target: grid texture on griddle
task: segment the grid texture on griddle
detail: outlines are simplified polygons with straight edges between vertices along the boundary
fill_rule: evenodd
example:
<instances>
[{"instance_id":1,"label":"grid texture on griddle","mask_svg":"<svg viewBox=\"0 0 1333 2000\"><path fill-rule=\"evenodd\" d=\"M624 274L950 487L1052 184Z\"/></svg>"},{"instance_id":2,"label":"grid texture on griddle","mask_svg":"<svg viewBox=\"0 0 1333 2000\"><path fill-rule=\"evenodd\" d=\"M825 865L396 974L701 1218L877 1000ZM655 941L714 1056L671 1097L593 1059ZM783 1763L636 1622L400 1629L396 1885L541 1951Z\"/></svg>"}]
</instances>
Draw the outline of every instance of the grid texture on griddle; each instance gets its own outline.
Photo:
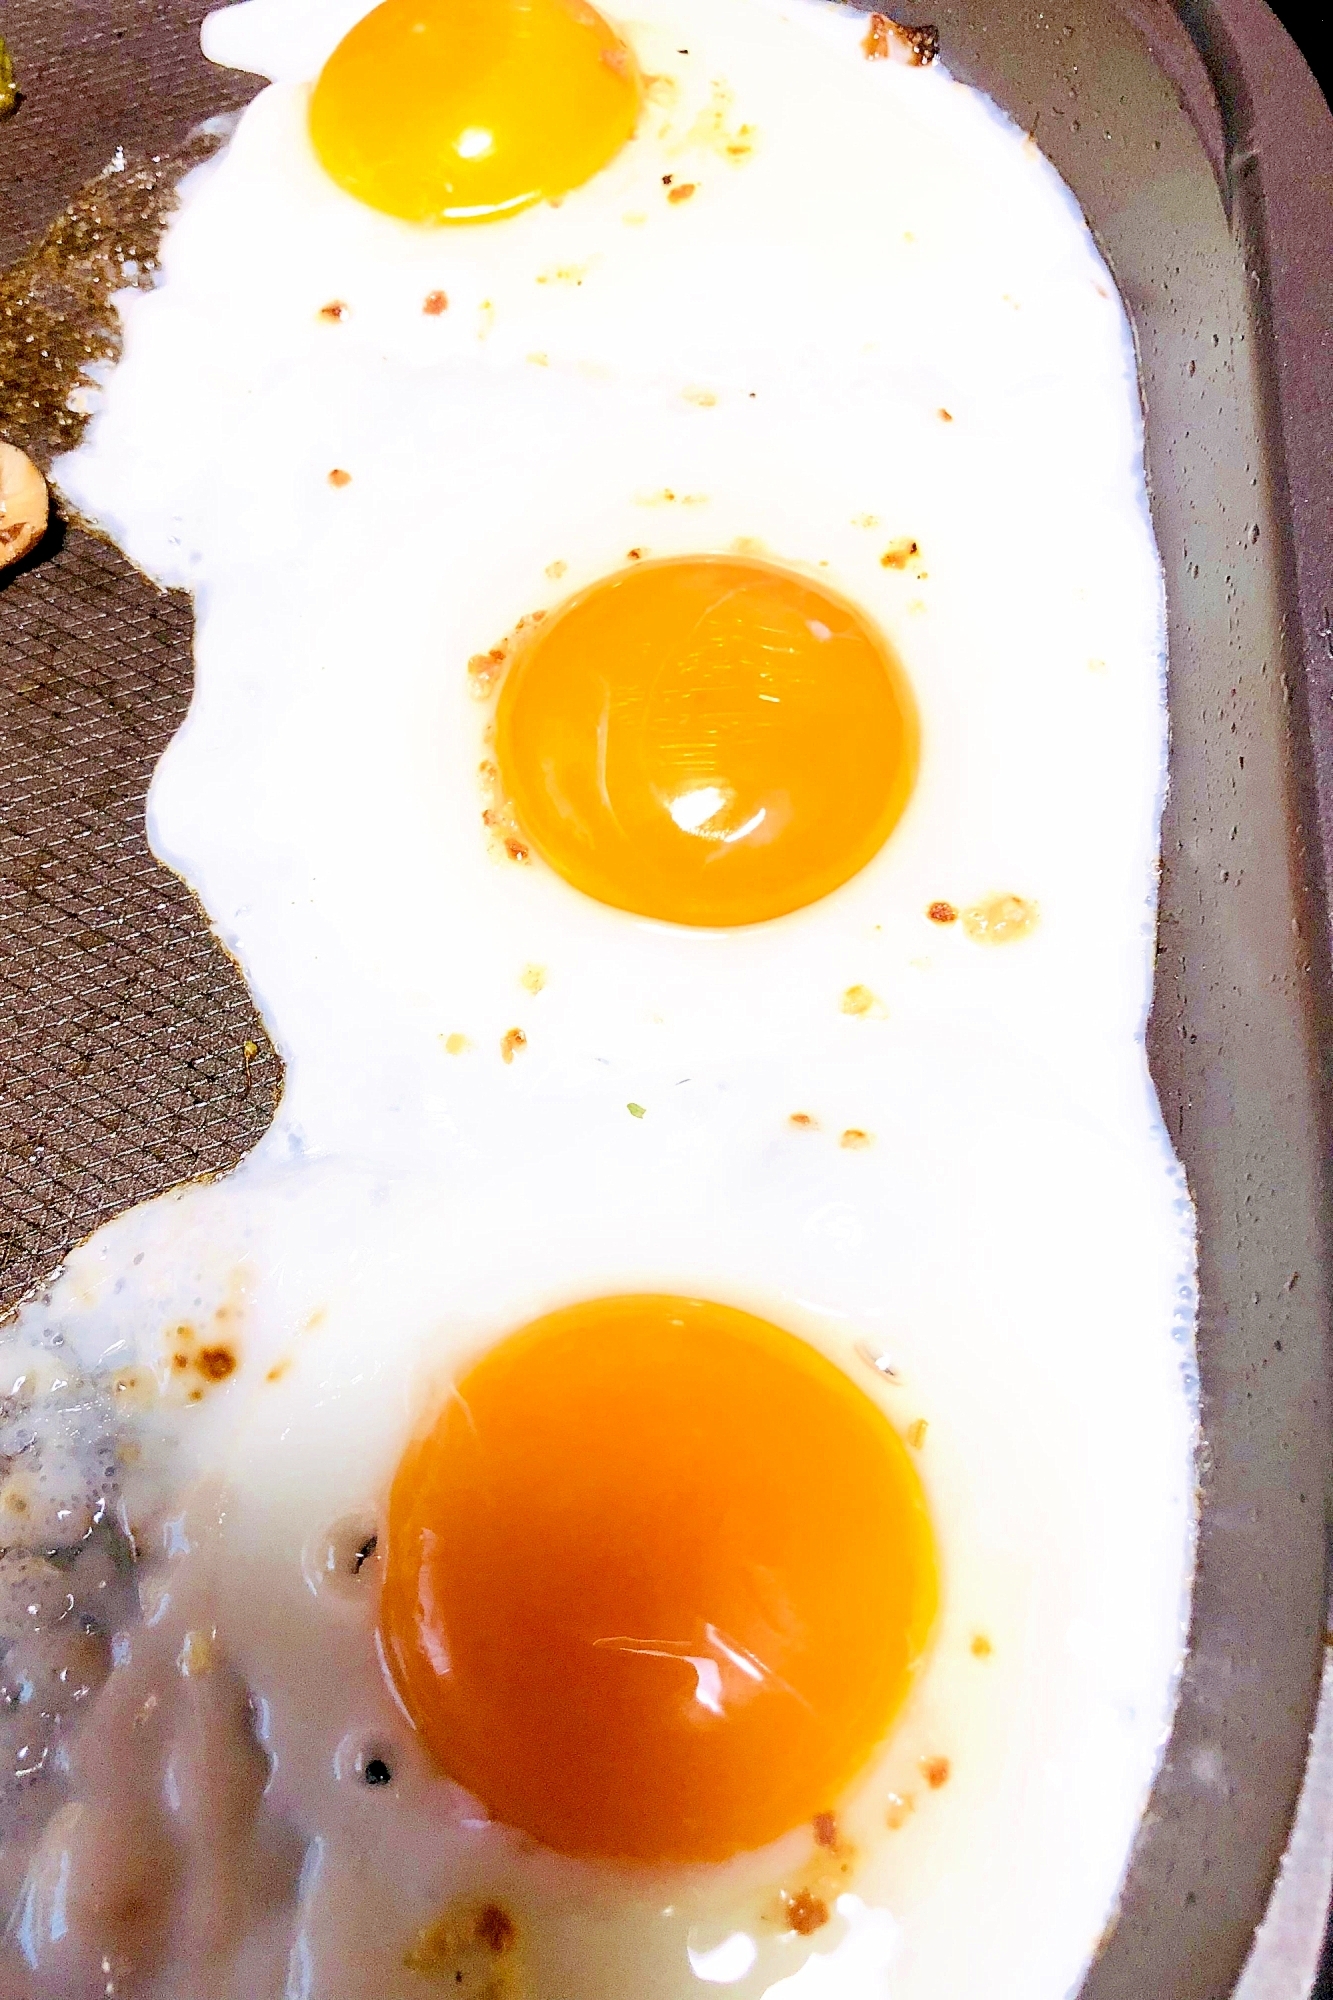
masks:
<instances>
[{"instance_id":1,"label":"grid texture on griddle","mask_svg":"<svg viewBox=\"0 0 1333 2000\"><path fill-rule=\"evenodd\" d=\"M145 840L144 799L154 764L186 713L191 691L191 614L187 599L159 593L112 548L76 530L56 532L34 559L0 579L0 1307L43 1279L71 1245L122 1208L196 1175L228 1169L255 1143L271 1119L281 1071L238 974L187 889L155 861ZM0 258L9 263L42 234L74 193L115 155L172 151L197 121L247 98L257 82L212 70L198 53L199 7L132 0L23 1L5 7L4 28L24 96L17 116L0 127ZM0 436L5 434L5 384L0 381Z\"/></svg>"},{"instance_id":2,"label":"grid texture on griddle","mask_svg":"<svg viewBox=\"0 0 1333 2000\"><path fill-rule=\"evenodd\" d=\"M144 831L144 796L153 765L186 712L191 686L190 611L185 600L155 593L113 549L75 533L47 560L11 581L0 598L0 799L0 1283L7 1301L39 1279L69 1245L119 1209L195 1174L226 1169L258 1139L271 1117L280 1071L240 979L187 890L151 856Z\"/></svg>"}]
</instances>

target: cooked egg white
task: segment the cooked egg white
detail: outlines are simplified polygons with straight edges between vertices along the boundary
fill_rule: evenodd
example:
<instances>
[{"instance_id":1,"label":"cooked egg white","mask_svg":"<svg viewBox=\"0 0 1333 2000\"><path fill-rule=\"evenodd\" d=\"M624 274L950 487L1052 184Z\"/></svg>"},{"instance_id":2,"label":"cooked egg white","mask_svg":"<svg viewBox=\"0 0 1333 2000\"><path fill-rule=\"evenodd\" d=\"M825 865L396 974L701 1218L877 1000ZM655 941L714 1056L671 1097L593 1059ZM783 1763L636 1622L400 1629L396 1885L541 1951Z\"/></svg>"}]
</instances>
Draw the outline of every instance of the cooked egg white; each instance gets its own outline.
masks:
<instances>
[{"instance_id":1,"label":"cooked egg white","mask_svg":"<svg viewBox=\"0 0 1333 2000\"><path fill-rule=\"evenodd\" d=\"M90 1830L137 1804L172 1855L170 1943L116 1936L144 1991L409 2000L439 1982L548 1999L694 1991L1056 2000L1074 1988L1107 1922L1171 1716L1192 1557L1192 1217L1143 1058L1165 736L1161 579L1146 506L1134 358L1124 312L1070 195L1028 139L946 71L867 59L864 18L807 0L649 0L615 21L648 81L637 135L582 187L495 224L431 230L365 208L324 175L307 136L308 86L360 6L249 0L206 24L208 54L272 77L220 156L185 181L154 292L124 297L125 351L60 487L154 578L195 594L196 697L152 784L149 833L239 959L288 1070L274 1127L233 1176L148 1203L99 1232L18 1320L15 1367L49 1387L53 1340L115 1424L120 1507L142 1555L143 1623L125 1631L19 1892L8 1946L31 1993L97 1992L106 1936L84 1883L113 1864ZM761 1315L817 1345L877 1401L913 1452L932 1517L943 1594L933 1642L901 1720L825 1827L709 1867L632 1869L559 1857L495 1822L438 1770L388 1687L375 1639L380 1529L400 1453L460 1369L526 1319L583 1298L654 1290L709 1298ZM470 670L535 614L634 562L738 550L814 578L863 610L892 644L920 711L920 769L903 817L877 855L836 893L773 922L722 930L663 924L591 901L534 854L513 858L490 776L497 676ZM263 1747L262 1782L231 1792L193 1742L245 1743ZM466 1923L493 1903L515 1928L492 1964Z\"/></svg>"}]
</instances>

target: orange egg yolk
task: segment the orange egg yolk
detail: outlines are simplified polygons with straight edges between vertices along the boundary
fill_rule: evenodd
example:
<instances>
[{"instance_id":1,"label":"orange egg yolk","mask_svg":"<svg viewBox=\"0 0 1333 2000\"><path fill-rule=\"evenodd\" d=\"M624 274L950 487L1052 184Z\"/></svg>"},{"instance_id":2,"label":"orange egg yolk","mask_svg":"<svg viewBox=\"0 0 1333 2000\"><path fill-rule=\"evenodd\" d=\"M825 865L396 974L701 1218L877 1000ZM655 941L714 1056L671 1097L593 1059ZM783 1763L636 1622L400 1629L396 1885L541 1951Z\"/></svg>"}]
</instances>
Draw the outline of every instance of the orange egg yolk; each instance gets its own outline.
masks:
<instances>
[{"instance_id":1,"label":"orange egg yolk","mask_svg":"<svg viewBox=\"0 0 1333 2000\"><path fill-rule=\"evenodd\" d=\"M386 0L352 28L328 59L314 87L309 113L312 142L322 165L338 184L369 206L420 224L495 219L580 185L610 161L634 132L642 99L642 80L629 48L585 0Z\"/></svg>"},{"instance_id":2,"label":"orange egg yolk","mask_svg":"<svg viewBox=\"0 0 1333 2000\"><path fill-rule=\"evenodd\" d=\"M757 560L707 556L645 562L596 583L543 622L514 659L501 692L495 745L502 784L528 841L567 882L607 905L696 927L744 925L778 916L813 902L848 880L876 853L903 812L916 775L917 725L910 689L884 637L855 606L808 578Z\"/></svg>"},{"instance_id":3,"label":"orange egg yolk","mask_svg":"<svg viewBox=\"0 0 1333 2000\"><path fill-rule=\"evenodd\" d=\"M392 1485L380 1620L383 1651L401 1699L441 1766L497 1818L565 1854L656 1863L701 1863L758 1847L834 1805L880 1744L904 1698L933 1622L937 1594L933 1542L920 1483L903 1444L877 1405L809 1344L747 1313L692 1298L650 1295L603 1298L540 1318L503 1341L459 1379L431 1427L407 1450Z\"/></svg>"}]
</instances>

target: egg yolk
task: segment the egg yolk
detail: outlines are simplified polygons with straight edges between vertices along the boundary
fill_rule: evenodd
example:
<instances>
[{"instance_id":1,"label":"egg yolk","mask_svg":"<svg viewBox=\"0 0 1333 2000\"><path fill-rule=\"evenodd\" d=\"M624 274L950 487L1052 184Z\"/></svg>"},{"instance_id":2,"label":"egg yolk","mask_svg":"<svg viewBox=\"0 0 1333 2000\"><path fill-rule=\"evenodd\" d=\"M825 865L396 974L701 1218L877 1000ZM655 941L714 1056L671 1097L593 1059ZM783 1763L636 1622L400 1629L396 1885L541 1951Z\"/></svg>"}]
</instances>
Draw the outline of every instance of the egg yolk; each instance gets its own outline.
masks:
<instances>
[{"instance_id":1,"label":"egg yolk","mask_svg":"<svg viewBox=\"0 0 1333 2000\"><path fill-rule=\"evenodd\" d=\"M603 903L658 919L699 926L744 925L778 916L813 902L848 880L877 852L904 810L916 774L917 724L910 689L884 637L855 606L808 578L756 560L706 556L644 562L594 584L542 623L514 659L501 692L495 746L502 784L528 841L565 880Z\"/></svg>"},{"instance_id":2,"label":"egg yolk","mask_svg":"<svg viewBox=\"0 0 1333 2000\"><path fill-rule=\"evenodd\" d=\"M309 117L313 146L324 168L340 186L373 208L422 224L494 219L580 185L610 161L635 130L642 97L642 80L629 48L585 0L385 0L352 28L328 59L313 89Z\"/></svg>"},{"instance_id":3,"label":"egg yolk","mask_svg":"<svg viewBox=\"0 0 1333 2000\"><path fill-rule=\"evenodd\" d=\"M565 1854L658 1863L708 1863L764 1844L833 1805L886 1735L926 1644L937 1602L933 1542L920 1483L903 1444L879 1408L830 1361L787 1331L735 1309L686 1297L608 1297L542 1317L500 1343L458 1380L431 1427L405 1453L391 1489L380 1625L383 1653L403 1703L443 1769L499 1819Z\"/></svg>"}]
</instances>

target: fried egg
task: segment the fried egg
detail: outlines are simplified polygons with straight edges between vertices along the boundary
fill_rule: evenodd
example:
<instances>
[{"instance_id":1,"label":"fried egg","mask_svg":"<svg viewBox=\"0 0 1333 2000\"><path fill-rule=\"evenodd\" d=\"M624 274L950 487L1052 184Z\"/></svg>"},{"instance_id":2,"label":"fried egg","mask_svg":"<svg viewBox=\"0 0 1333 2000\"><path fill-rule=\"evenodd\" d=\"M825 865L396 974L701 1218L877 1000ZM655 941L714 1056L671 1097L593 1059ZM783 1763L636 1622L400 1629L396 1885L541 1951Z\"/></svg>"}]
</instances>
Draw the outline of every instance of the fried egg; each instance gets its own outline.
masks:
<instances>
[{"instance_id":1,"label":"fried egg","mask_svg":"<svg viewBox=\"0 0 1333 2000\"><path fill-rule=\"evenodd\" d=\"M15 1874L7 1949L17 1992L409 2000L434 1988L535 2000L694 1993L1056 1999L1074 1990L1107 1924L1169 1723L1182 1650L1193 1536L1193 1221L1144 1062L1165 730L1161 577L1146 504L1134 354L1124 311L1073 200L1031 141L942 66L895 60L892 27L816 0L642 0L624 17L565 0L246 0L204 24L208 55L271 78L216 157L183 182L155 290L123 297L124 350L59 486L153 578L195 597L195 700L152 781L148 829L241 965L287 1068L273 1127L233 1175L147 1203L97 1232L6 1336L17 1453L0 1504L32 1522L18 1594L36 1608L3 1666L19 1733L50 1742ZM108 1650L77 1713L40 1678L75 1631ZM68 1549L120 1552L100 1599Z\"/></svg>"}]
</instances>

